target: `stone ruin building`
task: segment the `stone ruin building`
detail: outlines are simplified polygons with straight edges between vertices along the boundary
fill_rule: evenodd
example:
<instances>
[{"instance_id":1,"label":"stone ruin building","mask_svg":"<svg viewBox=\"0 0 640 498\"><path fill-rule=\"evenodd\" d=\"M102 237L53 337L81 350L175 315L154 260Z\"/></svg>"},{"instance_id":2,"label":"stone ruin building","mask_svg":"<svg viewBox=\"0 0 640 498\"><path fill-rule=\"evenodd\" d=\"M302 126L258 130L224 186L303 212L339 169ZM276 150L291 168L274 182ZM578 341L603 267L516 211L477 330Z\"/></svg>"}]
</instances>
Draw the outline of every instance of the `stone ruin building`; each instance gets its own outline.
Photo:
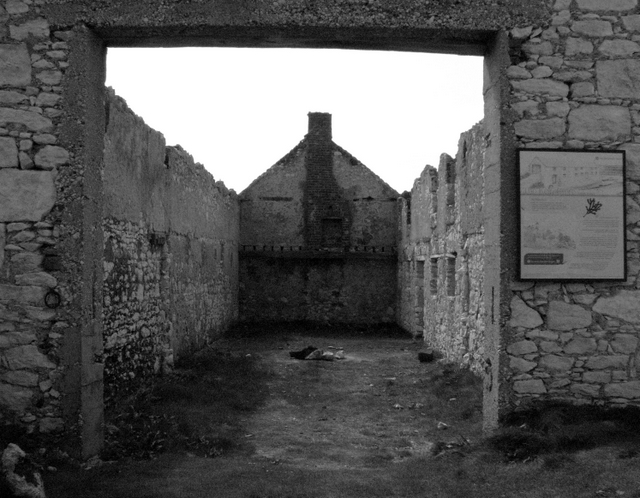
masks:
<instances>
[{"instance_id":1,"label":"stone ruin building","mask_svg":"<svg viewBox=\"0 0 640 498\"><path fill-rule=\"evenodd\" d=\"M182 2L177 0L3 0L0 4L0 425L17 424L39 433L65 432L73 453L85 459L99 452L103 443L103 407L115 390L124 389L137 377L169 369L174 358L202 346L245 314L257 313L248 300L253 284L240 288L238 275L255 271L256 281L290 257L293 281L324 267L337 275L332 284L340 294L306 302L305 317L333 318L351 309L343 276L362 266L390 266L386 247L396 247L397 283L383 312L395 306L397 323L442 351L447 358L467 364L484 377L484 412L486 428L495 427L503 415L534 400L564 399L580 403L639 404L640 260L640 7L637 0L471 0L424 2L419 0L351 1L250 0ZM340 48L420 51L484 55L484 122L462 136L455 159L444 155L437 170L426 167L410 192L391 209L391 192L345 151L313 134L240 197L215 181L179 147L167 148L160 134L148 128L104 87L106 49L111 46L234 46ZM523 281L518 278L517 148L626 151L626 281ZM270 215L299 220L296 229L275 238L242 229L241 216L252 217L251 204L269 207ZM398 219L396 240L366 236L368 216L396 210ZM286 194L270 190L270 177L303 172L321 181ZM288 295L277 295L277 309L282 317L294 309ZM364 179L362 192L349 190L350 174ZM318 194L324 187L333 202L325 205Z\"/></svg>"},{"instance_id":2,"label":"stone ruin building","mask_svg":"<svg viewBox=\"0 0 640 498\"><path fill-rule=\"evenodd\" d=\"M246 321L306 321L350 323L386 323L395 321L396 291L396 214L398 194L354 157L331 140L331 114L309 113L309 132L296 147L240 194L240 319Z\"/></svg>"}]
</instances>

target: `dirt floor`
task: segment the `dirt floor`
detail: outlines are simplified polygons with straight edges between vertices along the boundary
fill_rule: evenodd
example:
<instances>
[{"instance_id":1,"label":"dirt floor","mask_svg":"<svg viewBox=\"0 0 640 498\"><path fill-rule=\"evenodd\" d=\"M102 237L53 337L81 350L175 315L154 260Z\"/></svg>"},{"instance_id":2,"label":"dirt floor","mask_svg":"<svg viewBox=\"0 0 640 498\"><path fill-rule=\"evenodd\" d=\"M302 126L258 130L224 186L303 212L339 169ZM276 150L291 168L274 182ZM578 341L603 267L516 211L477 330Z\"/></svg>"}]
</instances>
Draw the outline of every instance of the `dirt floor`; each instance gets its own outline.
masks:
<instances>
[{"instance_id":1,"label":"dirt floor","mask_svg":"<svg viewBox=\"0 0 640 498\"><path fill-rule=\"evenodd\" d=\"M426 347L395 328L355 329L274 326L239 328L195 357L182 361L173 375L162 377L110 404L106 422L106 446L101 459L80 466L56 457L49 449L43 453L45 486L48 498L415 498L513 498L640 498L640 410L594 413L595 407L546 407L483 440L480 380L469 372L441 361L418 362L418 354ZM311 345L331 353L342 351L346 358L332 361L292 359L288 353Z\"/></svg>"},{"instance_id":2,"label":"dirt floor","mask_svg":"<svg viewBox=\"0 0 640 498\"><path fill-rule=\"evenodd\" d=\"M152 461L109 464L71 476L68 472L58 471L47 476L47 489L49 497L151 497L206 496L255 498L262 497L414 496L403 489L398 476L388 473L399 463L430 455L436 442L450 442L452 449L480 436L480 400L448 398L444 401L454 409L448 413L435 413L424 387L432 375L443 374L439 364L418 362L418 353L425 346L394 328L381 330L347 331L333 328L313 331L287 330L218 341L213 347L219 353L232 357L252 358L256 363L267 388L268 394L258 410L240 414L242 433L236 433L235 449L215 458L203 458L188 452L162 454ZM288 352L300 350L310 345L332 353L343 352L345 358L332 361L292 359ZM467 405L463 431L447 415L461 411L454 408L458 402ZM131 494L131 480L135 482L135 495Z\"/></svg>"}]
</instances>

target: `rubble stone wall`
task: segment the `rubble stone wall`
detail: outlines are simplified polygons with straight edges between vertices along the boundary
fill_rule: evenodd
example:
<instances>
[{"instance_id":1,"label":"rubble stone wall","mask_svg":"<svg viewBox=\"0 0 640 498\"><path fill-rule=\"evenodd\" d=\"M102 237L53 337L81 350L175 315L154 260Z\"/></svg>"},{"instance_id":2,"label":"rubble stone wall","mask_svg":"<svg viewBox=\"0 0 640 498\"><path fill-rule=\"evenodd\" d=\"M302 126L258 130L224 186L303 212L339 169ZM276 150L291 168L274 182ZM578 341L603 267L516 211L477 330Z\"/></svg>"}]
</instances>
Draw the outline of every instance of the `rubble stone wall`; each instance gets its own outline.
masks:
<instances>
[{"instance_id":1,"label":"rubble stone wall","mask_svg":"<svg viewBox=\"0 0 640 498\"><path fill-rule=\"evenodd\" d=\"M60 137L64 99L61 83L69 64L69 32L51 30L45 19L31 19L33 7L23 2L10 1L0 4L0 424L21 424L30 432L58 432L64 427L63 408L65 389L64 341L71 343L78 330L76 318L69 310L75 306L73 285L69 285L68 275L59 274L78 254L74 251L64 252L64 238L79 240L80 231L61 214L66 210L72 210L73 184L65 172L72 157L70 150L61 144Z\"/></svg>"},{"instance_id":2,"label":"rubble stone wall","mask_svg":"<svg viewBox=\"0 0 640 498\"><path fill-rule=\"evenodd\" d=\"M532 148L603 150L626 150L627 282L586 281L582 282L520 282L513 278L510 287L512 294L508 320L505 327L504 375L501 380L506 390L507 406L516 407L536 399L561 399L579 403L604 402L620 405L640 403L640 380L637 375L640 364L640 316L638 312L640 300L640 259L638 243L640 239L640 95L640 9L637 0L557 0L553 5L553 14L546 25L517 29L510 32L512 65L506 70L512 89L510 107L515 116L514 128L521 147Z\"/></svg>"},{"instance_id":3,"label":"rubble stone wall","mask_svg":"<svg viewBox=\"0 0 640 498\"><path fill-rule=\"evenodd\" d=\"M428 165L415 182L409 200L401 200L403 213L400 217L400 231L403 237L399 253L401 300L399 323L416 336L423 336L426 344L441 353L447 360L470 366L474 371L482 372L486 360L484 327L485 313L483 288L485 267L483 206L484 202L484 154L486 149L484 141L484 127L480 124L461 136L456 160L443 153L438 170Z\"/></svg>"},{"instance_id":4,"label":"rubble stone wall","mask_svg":"<svg viewBox=\"0 0 640 498\"><path fill-rule=\"evenodd\" d=\"M309 113L309 132L300 143L240 194L241 251L240 256L240 316L243 321L277 320L355 323L388 323L395 321L396 291L396 225L397 193L349 153L334 143L331 137L331 115L327 113Z\"/></svg>"},{"instance_id":5,"label":"rubble stone wall","mask_svg":"<svg viewBox=\"0 0 640 498\"><path fill-rule=\"evenodd\" d=\"M235 193L228 191L179 147L165 147L164 136L150 128L129 110L123 100L110 93L108 102L109 118L105 140L105 217L103 225L105 240L104 275L104 339L105 387L107 395L127 386L132 379L170 368L175 355L184 354L202 346L225 330L237 317L237 269L238 208Z\"/></svg>"},{"instance_id":6,"label":"rubble stone wall","mask_svg":"<svg viewBox=\"0 0 640 498\"><path fill-rule=\"evenodd\" d=\"M366 256L331 258L320 258L316 255L300 253L280 254L254 252L242 254L240 278L243 287L240 304L242 312L242 319L249 322L262 321L309 321L327 323L379 324L395 322L395 303L390 299L395 299L396 287L396 267L395 254L388 257Z\"/></svg>"},{"instance_id":7,"label":"rubble stone wall","mask_svg":"<svg viewBox=\"0 0 640 498\"><path fill-rule=\"evenodd\" d=\"M184 2L177 0L112 0L94 8L90 0L6 0L0 4L0 151L0 286L0 393L2 405L20 408L2 411L3 421L18 420L36 430L64 426L76 436L75 445L85 457L96 454L102 442L103 223L104 87L106 46L162 46L211 45L345 48L430 51L485 55L485 119L486 134L484 215L485 243L485 332L490 366L486 371L485 416L494 424L499 411L509 411L525 400L561 396L576 401L638 402L633 341L625 336L637 337L638 225L638 54L640 9L637 0L462 0L458 2L389 1L382 10L378 3L274 1ZM550 282L525 289L517 279L517 233L515 153L516 146L555 148L625 148L628 157L627 210L629 280L625 283L583 282L577 287ZM591 316L591 323L572 307L569 312L580 317L563 326L553 319L558 302L579 307ZM562 351L546 352L536 330L548 334ZM572 360L570 371L547 368L557 357ZM592 346L567 347L576 336L607 350L591 352ZM512 367L522 360L536 364L532 369ZM523 326L522 315L534 317Z\"/></svg>"}]
</instances>

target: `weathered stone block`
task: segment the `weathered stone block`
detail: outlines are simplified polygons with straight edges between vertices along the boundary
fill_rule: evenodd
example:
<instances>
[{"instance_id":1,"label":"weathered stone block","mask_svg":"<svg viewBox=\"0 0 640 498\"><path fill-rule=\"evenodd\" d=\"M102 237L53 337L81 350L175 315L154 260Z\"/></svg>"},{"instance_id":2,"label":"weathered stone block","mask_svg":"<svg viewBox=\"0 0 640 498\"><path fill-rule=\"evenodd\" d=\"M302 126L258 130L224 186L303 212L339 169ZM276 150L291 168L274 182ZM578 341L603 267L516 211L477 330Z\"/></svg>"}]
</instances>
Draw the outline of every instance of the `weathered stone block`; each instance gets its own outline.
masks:
<instances>
[{"instance_id":1,"label":"weathered stone block","mask_svg":"<svg viewBox=\"0 0 640 498\"><path fill-rule=\"evenodd\" d=\"M532 94L550 95L555 96L566 97L569 92L569 87L565 84L557 81L546 79L531 79L527 80L511 81L511 85L516 91L520 91Z\"/></svg>"},{"instance_id":2,"label":"weathered stone block","mask_svg":"<svg viewBox=\"0 0 640 498\"><path fill-rule=\"evenodd\" d=\"M559 337L558 332L551 331L547 330L541 330L538 329L526 332L526 337L530 339L544 339L550 341L557 341Z\"/></svg>"},{"instance_id":3,"label":"weathered stone block","mask_svg":"<svg viewBox=\"0 0 640 498\"><path fill-rule=\"evenodd\" d=\"M0 104L16 105L25 101L28 100L28 96L14 91L0 91Z\"/></svg>"},{"instance_id":4,"label":"weathered stone block","mask_svg":"<svg viewBox=\"0 0 640 498\"><path fill-rule=\"evenodd\" d=\"M570 388L571 391L575 393L580 395L584 395L592 397L598 397L600 394L600 389L601 389L600 385L594 384L573 384Z\"/></svg>"},{"instance_id":5,"label":"weathered stone block","mask_svg":"<svg viewBox=\"0 0 640 498\"><path fill-rule=\"evenodd\" d=\"M543 352L548 353L554 353L561 352L562 350L561 346L556 342L550 341L542 341L540 344L540 348Z\"/></svg>"},{"instance_id":6,"label":"weathered stone block","mask_svg":"<svg viewBox=\"0 0 640 498\"><path fill-rule=\"evenodd\" d=\"M640 301L640 290L622 290L610 297L602 297L594 304L593 311L604 315L634 323L640 323L640 308L638 304Z\"/></svg>"},{"instance_id":7,"label":"weathered stone block","mask_svg":"<svg viewBox=\"0 0 640 498\"><path fill-rule=\"evenodd\" d=\"M37 73L36 78L46 85L54 86L59 85L62 79L62 73L57 70L45 70Z\"/></svg>"},{"instance_id":8,"label":"weathered stone block","mask_svg":"<svg viewBox=\"0 0 640 498\"><path fill-rule=\"evenodd\" d=\"M587 82L579 82L571 85L571 96L575 98L580 97L584 97L593 96L595 93L595 87L593 83Z\"/></svg>"},{"instance_id":9,"label":"weathered stone block","mask_svg":"<svg viewBox=\"0 0 640 498\"><path fill-rule=\"evenodd\" d=\"M571 380L564 378L566 379L560 379L551 383L549 387L551 388L549 389L560 389L567 386L571 384Z\"/></svg>"},{"instance_id":10,"label":"weathered stone block","mask_svg":"<svg viewBox=\"0 0 640 498\"><path fill-rule=\"evenodd\" d=\"M508 353L514 355L524 355L537 352L537 347L534 341L530 341L525 340L523 341L519 341L515 343L511 344L506 348Z\"/></svg>"},{"instance_id":11,"label":"weathered stone block","mask_svg":"<svg viewBox=\"0 0 640 498\"><path fill-rule=\"evenodd\" d=\"M522 299L517 296L514 296L511 301L511 318L508 324L513 327L522 327L531 329L543 324L543 320L538 312L526 305Z\"/></svg>"},{"instance_id":12,"label":"weathered stone block","mask_svg":"<svg viewBox=\"0 0 640 498\"><path fill-rule=\"evenodd\" d=\"M34 343L37 339L35 332L31 331L16 331L12 332L5 332L0 335L0 349L4 349L12 347L21 345L25 345Z\"/></svg>"},{"instance_id":13,"label":"weathered stone block","mask_svg":"<svg viewBox=\"0 0 640 498\"><path fill-rule=\"evenodd\" d=\"M531 72L524 68L519 66L510 66L507 70L507 77L511 79L528 79L532 77Z\"/></svg>"},{"instance_id":14,"label":"weathered stone block","mask_svg":"<svg viewBox=\"0 0 640 498\"><path fill-rule=\"evenodd\" d=\"M612 370L611 373L612 382L617 382L626 381L630 380L629 373L625 370Z\"/></svg>"},{"instance_id":15,"label":"weathered stone block","mask_svg":"<svg viewBox=\"0 0 640 498\"><path fill-rule=\"evenodd\" d=\"M528 26L530 27L518 28L513 28L510 32L511 37L515 39L523 39L527 38L531 35L532 31L532 27Z\"/></svg>"},{"instance_id":16,"label":"weathered stone block","mask_svg":"<svg viewBox=\"0 0 640 498\"><path fill-rule=\"evenodd\" d=\"M39 286L43 287L52 288L56 286L57 282L56 278L49 274L44 272L33 272L24 274L16 275L16 284L23 286Z\"/></svg>"},{"instance_id":17,"label":"weathered stone block","mask_svg":"<svg viewBox=\"0 0 640 498\"><path fill-rule=\"evenodd\" d=\"M568 23L571 19L571 13L568 9L563 9L552 17L551 24L554 26L562 26Z\"/></svg>"},{"instance_id":18,"label":"weathered stone block","mask_svg":"<svg viewBox=\"0 0 640 498\"><path fill-rule=\"evenodd\" d=\"M26 410L30 406L33 395L33 391L27 388L1 383L0 384L0 407L15 412L20 413Z\"/></svg>"},{"instance_id":19,"label":"weathered stone block","mask_svg":"<svg viewBox=\"0 0 640 498\"><path fill-rule=\"evenodd\" d=\"M613 31L611 23L607 21L592 19L587 20L575 21L571 27L572 31L583 36L592 37L604 37L613 35Z\"/></svg>"},{"instance_id":20,"label":"weathered stone block","mask_svg":"<svg viewBox=\"0 0 640 498\"><path fill-rule=\"evenodd\" d=\"M0 222L27 221L40 221L51 209L55 203L56 193L54 182L54 176L51 172L29 171L24 171L13 169L1 169L0 174Z\"/></svg>"},{"instance_id":21,"label":"weathered stone block","mask_svg":"<svg viewBox=\"0 0 640 498\"><path fill-rule=\"evenodd\" d=\"M584 306L589 306L594 302L597 297L597 295L593 294L578 294L573 296L573 301L577 304L586 305Z\"/></svg>"},{"instance_id":22,"label":"weathered stone block","mask_svg":"<svg viewBox=\"0 0 640 498\"><path fill-rule=\"evenodd\" d=\"M61 418L47 417L39 420L39 431L44 434L51 433L61 432L64 428L64 420Z\"/></svg>"},{"instance_id":23,"label":"weathered stone block","mask_svg":"<svg viewBox=\"0 0 640 498\"><path fill-rule=\"evenodd\" d=\"M585 355L596 351L597 347L597 343L595 339L591 338L580 337L576 337L564 346L564 352L567 354L574 354Z\"/></svg>"},{"instance_id":24,"label":"weathered stone block","mask_svg":"<svg viewBox=\"0 0 640 498\"><path fill-rule=\"evenodd\" d=\"M46 292L45 288L33 286L21 286L0 284L0 301L14 301L22 303L34 304L38 304L42 303Z\"/></svg>"},{"instance_id":25,"label":"weathered stone block","mask_svg":"<svg viewBox=\"0 0 640 498\"><path fill-rule=\"evenodd\" d=\"M628 365L629 361L629 357L625 355L603 355L601 356L593 356L587 359L586 368L594 370L602 370L611 368L616 369L625 369Z\"/></svg>"},{"instance_id":26,"label":"weathered stone block","mask_svg":"<svg viewBox=\"0 0 640 498\"><path fill-rule=\"evenodd\" d=\"M583 373L582 380L587 383L600 383L602 384L611 382L611 371L603 370L596 371L587 371Z\"/></svg>"},{"instance_id":27,"label":"weathered stone block","mask_svg":"<svg viewBox=\"0 0 640 498\"><path fill-rule=\"evenodd\" d=\"M4 123L11 124L23 125L32 131L38 132L51 131L53 128L53 124L51 120L35 112L25 111L16 109L4 108L0 108L0 126Z\"/></svg>"},{"instance_id":28,"label":"weathered stone block","mask_svg":"<svg viewBox=\"0 0 640 498\"><path fill-rule=\"evenodd\" d=\"M527 380L521 380L513 382L513 388L516 393L525 394L542 394L547 392L546 388L543 381L539 379L529 379Z\"/></svg>"},{"instance_id":29,"label":"weathered stone block","mask_svg":"<svg viewBox=\"0 0 640 498\"><path fill-rule=\"evenodd\" d=\"M1 271L4 261L4 257L5 251L4 251L6 239L5 225L4 223L0 223L0 269Z\"/></svg>"},{"instance_id":30,"label":"weathered stone block","mask_svg":"<svg viewBox=\"0 0 640 498\"><path fill-rule=\"evenodd\" d=\"M554 78L563 82L568 83L583 82L592 79L592 74L588 71L567 70L565 71L560 71L554 74Z\"/></svg>"},{"instance_id":31,"label":"weathered stone block","mask_svg":"<svg viewBox=\"0 0 640 498\"><path fill-rule=\"evenodd\" d=\"M18 149L15 141L13 138L5 137L0 137L0 168L14 168L18 167Z\"/></svg>"},{"instance_id":32,"label":"weathered stone block","mask_svg":"<svg viewBox=\"0 0 640 498\"><path fill-rule=\"evenodd\" d=\"M562 67L563 63L563 59L562 57L554 56L544 56L540 57L538 62L541 64L545 64L553 69L558 69Z\"/></svg>"},{"instance_id":33,"label":"weathered stone block","mask_svg":"<svg viewBox=\"0 0 640 498\"><path fill-rule=\"evenodd\" d=\"M569 103L564 102L548 102L546 106L548 116L566 117L570 111Z\"/></svg>"},{"instance_id":34,"label":"weathered stone block","mask_svg":"<svg viewBox=\"0 0 640 498\"><path fill-rule=\"evenodd\" d=\"M37 134L32 137L32 138L35 143L42 145L51 145L56 143L57 142L57 138L53 135L49 134Z\"/></svg>"},{"instance_id":35,"label":"weathered stone block","mask_svg":"<svg viewBox=\"0 0 640 498\"><path fill-rule=\"evenodd\" d=\"M534 362L528 361L518 357L510 356L510 361L509 365L511 369L517 372L527 372L531 370L538 365Z\"/></svg>"},{"instance_id":36,"label":"weathered stone block","mask_svg":"<svg viewBox=\"0 0 640 498\"><path fill-rule=\"evenodd\" d=\"M38 95L36 102L36 106L52 107L58 104L61 98L60 95L53 93L43 92Z\"/></svg>"},{"instance_id":37,"label":"weathered stone block","mask_svg":"<svg viewBox=\"0 0 640 498\"><path fill-rule=\"evenodd\" d=\"M49 170L69 163L69 153L62 147L50 145L46 145L35 155L35 163L39 168Z\"/></svg>"},{"instance_id":38,"label":"weathered stone block","mask_svg":"<svg viewBox=\"0 0 640 498\"><path fill-rule=\"evenodd\" d=\"M582 10L593 11L615 11L619 12L633 10L638 4L638 0L577 0L578 8Z\"/></svg>"},{"instance_id":39,"label":"weathered stone block","mask_svg":"<svg viewBox=\"0 0 640 498\"><path fill-rule=\"evenodd\" d=\"M48 38L50 33L49 25L46 19L34 19L17 26L13 25L9 26L10 35L13 39L22 41L28 39L29 37L42 38Z\"/></svg>"},{"instance_id":40,"label":"weathered stone block","mask_svg":"<svg viewBox=\"0 0 640 498\"><path fill-rule=\"evenodd\" d=\"M606 40L599 46L599 52L606 56L615 57L630 57L634 54L640 51L640 46L638 43L628 40Z\"/></svg>"},{"instance_id":41,"label":"weathered stone block","mask_svg":"<svg viewBox=\"0 0 640 498\"><path fill-rule=\"evenodd\" d=\"M29 252L21 252L16 254L11 257L11 262L17 272L21 273L25 273L33 271L38 271L43 260L43 256L41 254Z\"/></svg>"},{"instance_id":42,"label":"weathered stone block","mask_svg":"<svg viewBox=\"0 0 640 498\"><path fill-rule=\"evenodd\" d=\"M26 44L22 43L20 44L0 44L0 86L12 86L17 87L30 85L31 81L31 62Z\"/></svg>"},{"instance_id":43,"label":"weathered stone block","mask_svg":"<svg viewBox=\"0 0 640 498\"><path fill-rule=\"evenodd\" d=\"M4 368L12 370L41 368L48 369L53 369L57 366L48 359L45 355L41 353L35 345L25 345L3 350L0 353L0 365Z\"/></svg>"},{"instance_id":44,"label":"weathered stone block","mask_svg":"<svg viewBox=\"0 0 640 498\"><path fill-rule=\"evenodd\" d=\"M539 43L525 43L522 47L523 51L528 54L531 55L549 56L553 54L553 46L551 42L547 41Z\"/></svg>"},{"instance_id":45,"label":"weathered stone block","mask_svg":"<svg viewBox=\"0 0 640 498\"><path fill-rule=\"evenodd\" d=\"M618 353L627 354L635 354L637 349L638 343L638 339L635 335L627 334L617 334L614 338L610 343L611 346L614 352Z\"/></svg>"},{"instance_id":46,"label":"weathered stone block","mask_svg":"<svg viewBox=\"0 0 640 498\"><path fill-rule=\"evenodd\" d=\"M20 0L6 0L6 9L7 13L12 15L25 13L29 11L28 5Z\"/></svg>"},{"instance_id":47,"label":"weathered stone block","mask_svg":"<svg viewBox=\"0 0 640 498\"><path fill-rule=\"evenodd\" d=\"M550 301L547 317L549 329L563 331L587 327L592 324L592 319L591 312L578 305L569 304L562 301Z\"/></svg>"},{"instance_id":48,"label":"weathered stone block","mask_svg":"<svg viewBox=\"0 0 640 498\"><path fill-rule=\"evenodd\" d=\"M540 358L539 365L542 368L548 371L556 373L565 373L570 371L573 366L574 362L573 358L564 356L549 354L550 355L545 355Z\"/></svg>"},{"instance_id":49,"label":"weathered stone block","mask_svg":"<svg viewBox=\"0 0 640 498\"><path fill-rule=\"evenodd\" d=\"M623 24L626 30L631 31L640 31L640 15L629 15L627 16L623 16L622 19Z\"/></svg>"},{"instance_id":50,"label":"weathered stone block","mask_svg":"<svg viewBox=\"0 0 640 498\"><path fill-rule=\"evenodd\" d=\"M594 47L592 43L586 40L579 38L568 38L566 42L565 51L565 56L571 57L577 55L587 55L593 53Z\"/></svg>"},{"instance_id":51,"label":"weathered stone block","mask_svg":"<svg viewBox=\"0 0 640 498\"><path fill-rule=\"evenodd\" d=\"M39 375L33 372L28 371L24 370L17 370L13 371L8 371L0 374L0 381L10 384L26 387L35 387L38 385Z\"/></svg>"},{"instance_id":52,"label":"weathered stone block","mask_svg":"<svg viewBox=\"0 0 640 498\"><path fill-rule=\"evenodd\" d=\"M533 116L538 115L540 111L539 112L538 102L532 100L528 100L523 102L519 102L512 104L512 108L518 113L520 117L527 115Z\"/></svg>"},{"instance_id":53,"label":"weathered stone block","mask_svg":"<svg viewBox=\"0 0 640 498\"><path fill-rule=\"evenodd\" d=\"M640 60L634 59L620 59L622 60L598 61L596 64L596 76L598 92L601 97L620 98L637 98L640 93Z\"/></svg>"},{"instance_id":54,"label":"weathered stone block","mask_svg":"<svg viewBox=\"0 0 640 498\"><path fill-rule=\"evenodd\" d=\"M595 105L586 105L573 110L569 114L569 136L571 139L588 140L593 141L624 140L630 136L631 132L631 117L629 109L617 106Z\"/></svg>"},{"instance_id":55,"label":"weathered stone block","mask_svg":"<svg viewBox=\"0 0 640 498\"><path fill-rule=\"evenodd\" d=\"M640 381L630 381L628 382L614 383L605 385L604 390L605 396L609 397L613 397L631 399L640 399Z\"/></svg>"},{"instance_id":56,"label":"weathered stone block","mask_svg":"<svg viewBox=\"0 0 640 498\"><path fill-rule=\"evenodd\" d=\"M565 120L560 118L549 118L551 119L531 120L523 120L516 122L514 127L516 135L526 138L546 140L561 136L565 133Z\"/></svg>"},{"instance_id":57,"label":"weathered stone block","mask_svg":"<svg viewBox=\"0 0 640 498\"><path fill-rule=\"evenodd\" d=\"M31 306L24 306L23 309L29 319L37 321L50 321L56 317L56 313L53 309L35 307Z\"/></svg>"}]
</instances>

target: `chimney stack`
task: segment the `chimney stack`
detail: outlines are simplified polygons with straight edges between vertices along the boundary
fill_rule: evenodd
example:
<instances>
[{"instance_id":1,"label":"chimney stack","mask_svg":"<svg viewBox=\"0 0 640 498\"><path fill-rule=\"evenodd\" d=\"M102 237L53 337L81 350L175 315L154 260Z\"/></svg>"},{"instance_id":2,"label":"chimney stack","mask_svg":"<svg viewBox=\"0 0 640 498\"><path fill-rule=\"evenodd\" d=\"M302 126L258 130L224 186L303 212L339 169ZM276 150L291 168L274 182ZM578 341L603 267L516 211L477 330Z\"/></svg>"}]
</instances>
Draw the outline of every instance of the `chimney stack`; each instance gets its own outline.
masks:
<instances>
[{"instance_id":1,"label":"chimney stack","mask_svg":"<svg viewBox=\"0 0 640 498\"><path fill-rule=\"evenodd\" d=\"M331 121L331 114L329 113L310 112L308 115L309 119L308 135L310 139L320 142L330 142L332 138Z\"/></svg>"}]
</instances>

